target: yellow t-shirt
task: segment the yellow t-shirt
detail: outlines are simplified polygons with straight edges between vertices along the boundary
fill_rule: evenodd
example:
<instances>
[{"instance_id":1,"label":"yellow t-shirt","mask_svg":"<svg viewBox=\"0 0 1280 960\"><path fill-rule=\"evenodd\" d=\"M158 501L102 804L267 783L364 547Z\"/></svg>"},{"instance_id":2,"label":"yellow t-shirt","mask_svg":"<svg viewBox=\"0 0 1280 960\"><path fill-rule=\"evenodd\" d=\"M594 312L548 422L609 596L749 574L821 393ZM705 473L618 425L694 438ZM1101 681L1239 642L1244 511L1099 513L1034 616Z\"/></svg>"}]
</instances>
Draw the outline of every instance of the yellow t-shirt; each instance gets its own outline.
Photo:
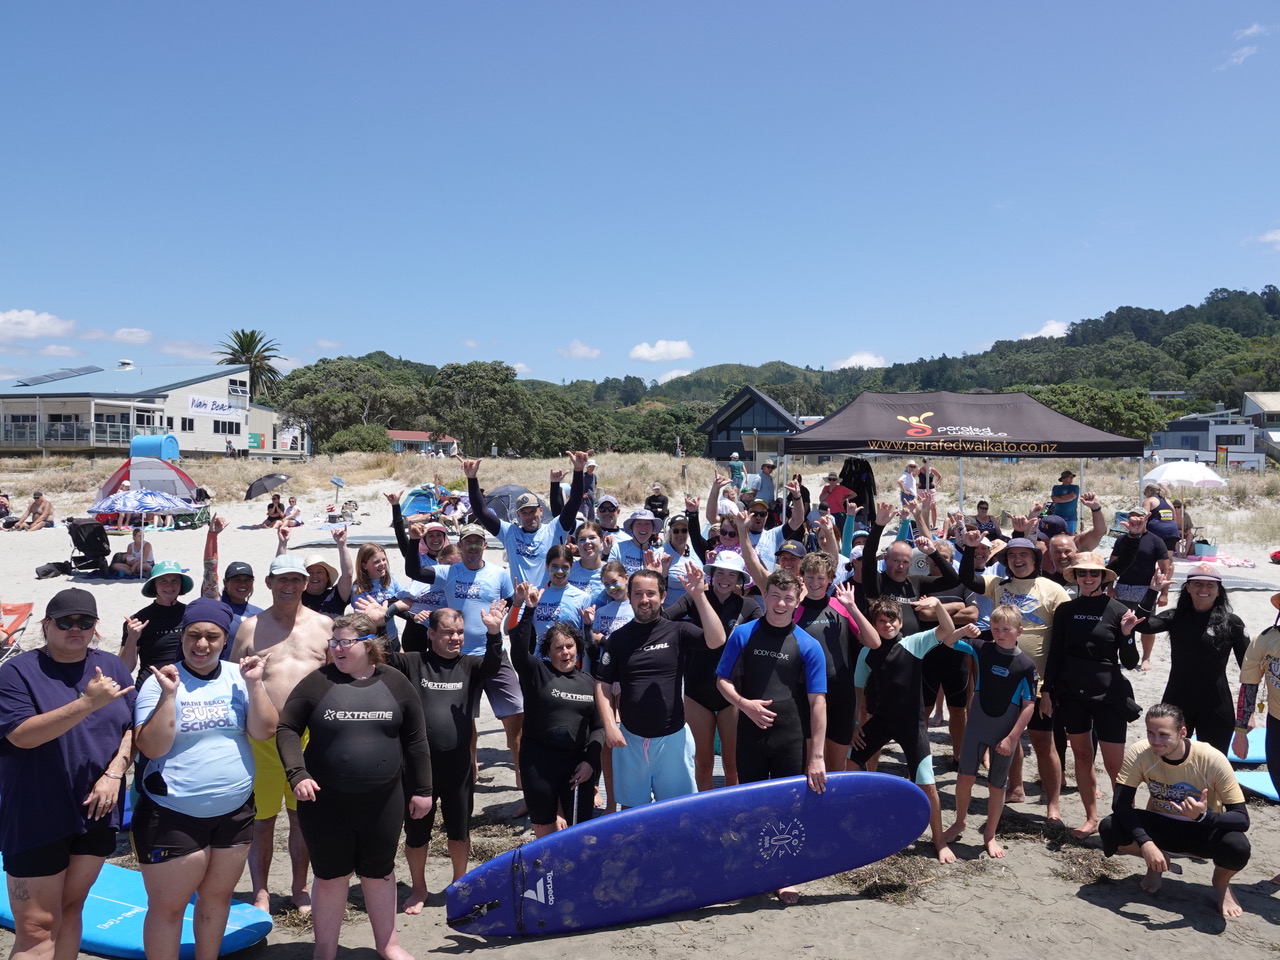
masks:
<instances>
[{"instance_id":1,"label":"yellow t-shirt","mask_svg":"<svg viewBox=\"0 0 1280 960\"><path fill-rule=\"evenodd\" d=\"M1268 712L1270 716L1280 719L1280 630L1273 626L1266 629L1253 640L1247 650L1240 672L1240 684L1258 684L1261 689L1265 688Z\"/></svg>"},{"instance_id":2,"label":"yellow t-shirt","mask_svg":"<svg viewBox=\"0 0 1280 960\"><path fill-rule=\"evenodd\" d=\"M1023 631L1017 644L1035 663L1038 677L1042 679L1047 665L1048 649L1056 607L1072 599L1062 586L1044 577L1006 580L992 575L982 575L985 583L984 594L996 604L1009 603L1021 610Z\"/></svg>"},{"instance_id":3,"label":"yellow t-shirt","mask_svg":"<svg viewBox=\"0 0 1280 960\"><path fill-rule=\"evenodd\" d=\"M1210 810L1221 811L1226 804L1243 803L1245 799L1227 758L1214 747L1197 740L1187 740L1190 750L1185 760L1178 764L1167 763L1152 752L1148 739L1129 746L1117 783L1135 788L1144 783L1148 786L1149 798L1146 809L1174 819L1189 820L1179 809L1182 800L1192 793L1199 795L1208 790L1208 805Z\"/></svg>"}]
</instances>

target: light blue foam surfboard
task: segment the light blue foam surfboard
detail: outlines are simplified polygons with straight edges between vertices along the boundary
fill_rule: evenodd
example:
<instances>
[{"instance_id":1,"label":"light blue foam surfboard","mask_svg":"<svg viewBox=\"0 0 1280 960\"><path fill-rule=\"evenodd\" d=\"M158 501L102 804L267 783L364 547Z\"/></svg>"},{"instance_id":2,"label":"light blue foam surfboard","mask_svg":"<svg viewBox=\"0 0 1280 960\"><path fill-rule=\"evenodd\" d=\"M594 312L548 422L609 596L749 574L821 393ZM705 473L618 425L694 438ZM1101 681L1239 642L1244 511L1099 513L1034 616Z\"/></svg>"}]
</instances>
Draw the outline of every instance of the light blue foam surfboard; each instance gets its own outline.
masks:
<instances>
[{"instance_id":1,"label":"light blue foam surfboard","mask_svg":"<svg viewBox=\"0 0 1280 960\"><path fill-rule=\"evenodd\" d=\"M141 872L106 863L85 902L81 951L109 957L145 959L142 934L147 907L147 898ZM249 904L233 901L222 943L220 953L225 954L246 948L264 939L272 931L273 923L269 914ZM184 913L180 957L184 960L193 960L195 953L193 923L194 901ZM5 885L0 885L0 925L13 930L14 922Z\"/></svg>"},{"instance_id":2,"label":"light blue foam surfboard","mask_svg":"<svg viewBox=\"0 0 1280 960\"><path fill-rule=\"evenodd\" d=\"M1226 755L1233 765L1246 765L1261 764L1266 762L1265 746L1266 738L1266 728L1256 728L1248 732L1248 749L1245 757L1238 757L1233 749L1229 748ZM1198 735L1193 735L1190 739L1199 740Z\"/></svg>"},{"instance_id":3,"label":"light blue foam surfboard","mask_svg":"<svg viewBox=\"0 0 1280 960\"><path fill-rule=\"evenodd\" d=\"M1273 801L1280 801L1280 797L1272 781L1270 773L1263 771L1236 771L1236 779L1243 790L1264 796Z\"/></svg>"},{"instance_id":4,"label":"light blue foam surfboard","mask_svg":"<svg viewBox=\"0 0 1280 960\"><path fill-rule=\"evenodd\" d=\"M486 936L541 935L621 924L740 899L849 870L885 858L919 838L929 822L929 801L921 789L907 780L883 773L849 772L829 775L824 794L813 793L802 776L713 790L600 817L534 841L485 863L446 888L447 921L457 932Z\"/></svg>"}]
</instances>

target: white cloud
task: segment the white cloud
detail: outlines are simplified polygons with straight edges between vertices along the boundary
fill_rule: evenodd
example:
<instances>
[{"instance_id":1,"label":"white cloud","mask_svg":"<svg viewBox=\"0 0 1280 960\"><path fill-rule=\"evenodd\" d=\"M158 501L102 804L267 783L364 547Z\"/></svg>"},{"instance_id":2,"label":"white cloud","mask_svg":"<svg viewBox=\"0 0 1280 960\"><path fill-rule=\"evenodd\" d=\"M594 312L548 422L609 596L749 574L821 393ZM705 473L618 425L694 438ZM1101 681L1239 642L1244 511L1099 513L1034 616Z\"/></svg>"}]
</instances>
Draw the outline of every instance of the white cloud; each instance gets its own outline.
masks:
<instances>
[{"instance_id":1,"label":"white cloud","mask_svg":"<svg viewBox=\"0 0 1280 960\"><path fill-rule=\"evenodd\" d=\"M655 378L659 384L664 384L673 379L690 374L693 371L686 369L673 369Z\"/></svg>"},{"instance_id":2,"label":"white cloud","mask_svg":"<svg viewBox=\"0 0 1280 960\"><path fill-rule=\"evenodd\" d=\"M468 339L461 342L463 346L469 349L476 349L480 346L476 340Z\"/></svg>"},{"instance_id":3,"label":"white cloud","mask_svg":"<svg viewBox=\"0 0 1280 960\"><path fill-rule=\"evenodd\" d=\"M684 340L670 340L660 339L651 344L643 342L632 347L629 353L631 359L652 363L669 362L676 360L691 358L694 353L688 341Z\"/></svg>"},{"instance_id":4,"label":"white cloud","mask_svg":"<svg viewBox=\"0 0 1280 960\"><path fill-rule=\"evenodd\" d=\"M279 357L272 363L282 374L286 374L299 367L305 364L300 358L286 357Z\"/></svg>"},{"instance_id":5,"label":"white cloud","mask_svg":"<svg viewBox=\"0 0 1280 960\"><path fill-rule=\"evenodd\" d=\"M65 358L78 357L83 355L83 351L67 345L61 344L50 344L41 348L37 351L38 355L53 358Z\"/></svg>"},{"instance_id":6,"label":"white cloud","mask_svg":"<svg viewBox=\"0 0 1280 960\"><path fill-rule=\"evenodd\" d=\"M1222 70L1231 67L1239 67L1250 57L1258 52L1258 46L1249 45L1241 47L1231 53L1226 62L1216 69Z\"/></svg>"},{"instance_id":7,"label":"white cloud","mask_svg":"<svg viewBox=\"0 0 1280 960\"><path fill-rule=\"evenodd\" d=\"M601 353L600 349L589 345L575 338L566 347L558 348L557 352L560 356L572 359L597 359Z\"/></svg>"},{"instance_id":8,"label":"white cloud","mask_svg":"<svg viewBox=\"0 0 1280 960\"><path fill-rule=\"evenodd\" d=\"M1234 39L1238 41L1253 37L1269 35L1273 30L1270 26L1255 23L1244 29L1235 31L1233 35Z\"/></svg>"},{"instance_id":9,"label":"white cloud","mask_svg":"<svg viewBox=\"0 0 1280 960\"><path fill-rule=\"evenodd\" d=\"M332 351L338 349L343 345L339 342L328 339L318 339L313 346L313 351Z\"/></svg>"},{"instance_id":10,"label":"white cloud","mask_svg":"<svg viewBox=\"0 0 1280 960\"><path fill-rule=\"evenodd\" d=\"M88 330L81 336L87 340L104 340L127 345L140 346L150 343L153 337L153 333L147 329L126 327L117 329L113 332L95 329Z\"/></svg>"},{"instance_id":11,"label":"white cloud","mask_svg":"<svg viewBox=\"0 0 1280 960\"><path fill-rule=\"evenodd\" d=\"M533 373L532 368L522 362L517 362L512 365L517 374L526 375Z\"/></svg>"},{"instance_id":12,"label":"white cloud","mask_svg":"<svg viewBox=\"0 0 1280 960\"><path fill-rule=\"evenodd\" d=\"M1068 324L1064 322L1055 320L1049 320L1037 331L1021 334L1018 339L1030 339L1038 337L1060 337L1066 335L1068 328Z\"/></svg>"},{"instance_id":13,"label":"white cloud","mask_svg":"<svg viewBox=\"0 0 1280 960\"><path fill-rule=\"evenodd\" d=\"M212 363L219 359L214 355L212 346L199 342L187 340L170 340L160 345L157 350L163 354L191 360L201 360Z\"/></svg>"},{"instance_id":14,"label":"white cloud","mask_svg":"<svg viewBox=\"0 0 1280 960\"><path fill-rule=\"evenodd\" d=\"M1274 229L1264 233L1255 239L1259 242L1273 246L1278 251L1280 251L1280 229Z\"/></svg>"},{"instance_id":15,"label":"white cloud","mask_svg":"<svg viewBox=\"0 0 1280 960\"><path fill-rule=\"evenodd\" d=\"M0 311L0 342L7 342L17 339L29 339L62 337L70 335L74 328L74 322L45 312L37 313L32 310L13 310Z\"/></svg>"},{"instance_id":16,"label":"white cloud","mask_svg":"<svg viewBox=\"0 0 1280 960\"><path fill-rule=\"evenodd\" d=\"M841 369L850 367L869 368L884 367L888 365L885 358L867 351L860 351L852 354L848 357L834 364L832 369Z\"/></svg>"}]
</instances>

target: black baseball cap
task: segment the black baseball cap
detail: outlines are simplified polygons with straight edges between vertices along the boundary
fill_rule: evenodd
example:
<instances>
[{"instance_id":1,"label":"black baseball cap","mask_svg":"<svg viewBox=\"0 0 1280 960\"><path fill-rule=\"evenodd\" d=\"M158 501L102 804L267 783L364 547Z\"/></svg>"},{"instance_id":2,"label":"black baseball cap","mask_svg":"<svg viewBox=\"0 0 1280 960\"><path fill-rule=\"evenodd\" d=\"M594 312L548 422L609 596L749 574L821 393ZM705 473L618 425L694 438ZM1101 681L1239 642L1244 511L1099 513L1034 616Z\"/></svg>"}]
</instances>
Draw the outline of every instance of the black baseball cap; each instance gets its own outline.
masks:
<instances>
[{"instance_id":1,"label":"black baseball cap","mask_svg":"<svg viewBox=\"0 0 1280 960\"><path fill-rule=\"evenodd\" d=\"M241 561L237 561L228 565L224 575L224 579L229 579L240 576L247 576L251 578L255 576L252 568L249 564Z\"/></svg>"},{"instance_id":2,"label":"black baseball cap","mask_svg":"<svg viewBox=\"0 0 1280 960\"><path fill-rule=\"evenodd\" d=\"M68 588L57 593L48 603L45 614L47 619L57 619L69 616L90 616L98 619L98 612L94 595L88 591L77 588Z\"/></svg>"}]
</instances>

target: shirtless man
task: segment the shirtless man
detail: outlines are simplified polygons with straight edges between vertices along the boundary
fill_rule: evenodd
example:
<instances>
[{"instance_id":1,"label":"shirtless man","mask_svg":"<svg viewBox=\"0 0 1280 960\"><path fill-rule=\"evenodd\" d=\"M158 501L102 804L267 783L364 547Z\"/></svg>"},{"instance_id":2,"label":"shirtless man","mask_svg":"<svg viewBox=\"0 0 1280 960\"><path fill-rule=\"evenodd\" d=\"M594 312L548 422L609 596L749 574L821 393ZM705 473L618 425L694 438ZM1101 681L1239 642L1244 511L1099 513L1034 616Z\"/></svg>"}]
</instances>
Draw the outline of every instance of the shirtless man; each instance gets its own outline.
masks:
<instances>
[{"instance_id":1,"label":"shirtless man","mask_svg":"<svg viewBox=\"0 0 1280 960\"><path fill-rule=\"evenodd\" d=\"M261 613L240 623L231 662L253 655L264 657L263 681L272 702L279 710L300 680L325 664L333 620L302 605L302 597L310 576L298 556L285 555L274 557L265 581L274 603ZM296 799L290 790L274 740L251 741L256 764L255 789L256 816L249 857L249 866L254 905L266 911L270 908L268 881L273 852L275 822L282 797L286 803L290 829L288 846L292 867L292 895L296 908L305 913L311 909L307 878L309 859L297 818Z\"/></svg>"},{"instance_id":2,"label":"shirtless man","mask_svg":"<svg viewBox=\"0 0 1280 960\"><path fill-rule=\"evenodd\" d=\"M52 503L39 492L34 492L32 500L26 511L10 529L14 531L24 531L41 529L53 526L53 510Z\"/></svg>"}]
</instances>

